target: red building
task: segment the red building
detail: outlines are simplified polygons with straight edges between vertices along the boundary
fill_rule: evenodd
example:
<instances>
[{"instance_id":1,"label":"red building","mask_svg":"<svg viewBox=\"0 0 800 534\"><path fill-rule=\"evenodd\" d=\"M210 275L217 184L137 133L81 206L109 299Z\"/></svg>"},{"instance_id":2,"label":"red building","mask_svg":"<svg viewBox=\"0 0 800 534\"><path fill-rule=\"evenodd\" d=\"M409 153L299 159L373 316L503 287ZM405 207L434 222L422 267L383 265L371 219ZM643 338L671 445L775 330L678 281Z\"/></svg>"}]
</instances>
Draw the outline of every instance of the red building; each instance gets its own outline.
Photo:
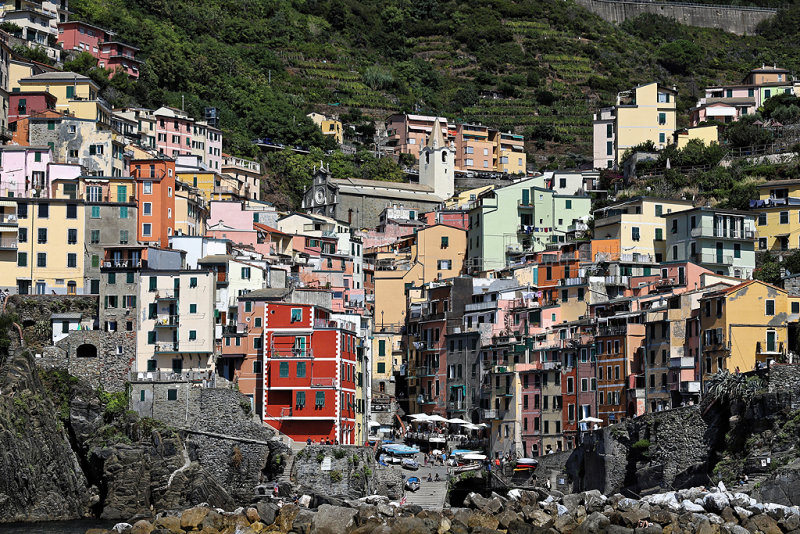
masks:
<instances>
[{"instance_id":1,"label":"red building","mask_svg":"<svg viewBox=\"0 0 800 534\"><path fill-rule=\"evenodd\" d=\"M330 319L330 311L315 305L269 302L264 305L263 326L263 421L297 441L305 441L309 438L314 441L327 440L347 444L355 444L356 410L356 348L358 343L354 324Z\"/></svg>"},{"instance_id":2,"label":"red building","mask_svg":"<svg viewBox=\"0 0 800 534\"><path fill-rule=\"evenodd\" d=\"M138 214L138 225L137 238L139 242L151 244L161 247L168 247L169 237L173 235L175 222L175 163L173 159L157 158L132 160L130 164L130 173L136 182L136 198Z\"/></svg>"},{"instance_id":3,"label":"red building","mask_svg":"<svg viewBox=\"0 0 800 534\"><path fill-rule=\"evenodd\" d=\"M47 91L31 91L27 92L13 92L9 94L9 103L8 120L9 126L18 120L50 110L55 110L57 98Z\"/></svg>"},{"instance_id":4,"label":"red building","mask_svg":"<svg viewBox=\"0 0 800 534\"><path fill-rule=\"evenodd\" d=\"M78 21L70 21L58 24L59 32L57 41L65 51L87 52L98 59L98 67L109 69L113 72L121 70L134 78L138 78L140 61L134 58L139 49L128 44L114 40L114 33L97 26Z\"/></svg>"}]
</instances>

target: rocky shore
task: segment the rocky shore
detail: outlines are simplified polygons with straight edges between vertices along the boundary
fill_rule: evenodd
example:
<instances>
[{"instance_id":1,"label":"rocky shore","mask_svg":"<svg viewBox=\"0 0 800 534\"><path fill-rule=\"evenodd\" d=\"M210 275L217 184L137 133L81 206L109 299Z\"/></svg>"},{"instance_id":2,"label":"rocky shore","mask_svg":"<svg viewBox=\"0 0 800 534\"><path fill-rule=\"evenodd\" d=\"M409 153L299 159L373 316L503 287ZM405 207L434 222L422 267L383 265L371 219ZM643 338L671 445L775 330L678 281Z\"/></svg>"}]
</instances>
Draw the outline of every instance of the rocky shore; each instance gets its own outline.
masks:
<instances>
[{"instance_id":1,"label":"rocky shore","mask_svg":"<svg viewBox=\"0 0 800 534\"><path fill-rule=\"evenodd\" d=\"M341 506L324 504L313 510L293 504L280 505L264 501L231 512L200 506L179 512L164 512L153 518L118 524L111 530L89 530L86 534L182 534L193 532L208 534L257 534L263 532L307 534L445 534L537 534L598 533L631 534L686 533L706 534L787 533L800 534L800 508L759 502L745 494L729 491L721 484L711 488L695 488L647 496L641 499L626 498L620 494L606 496L595 490L582 493L563 495L559 492L540 489L533 491L511 490L506 497L494 494L487 498L475 493L467 495L464 508L448 508L440 512L424 510L417 506L400 506L384 497L376 496L346 502Z\"/></svg>"}]
</instances>

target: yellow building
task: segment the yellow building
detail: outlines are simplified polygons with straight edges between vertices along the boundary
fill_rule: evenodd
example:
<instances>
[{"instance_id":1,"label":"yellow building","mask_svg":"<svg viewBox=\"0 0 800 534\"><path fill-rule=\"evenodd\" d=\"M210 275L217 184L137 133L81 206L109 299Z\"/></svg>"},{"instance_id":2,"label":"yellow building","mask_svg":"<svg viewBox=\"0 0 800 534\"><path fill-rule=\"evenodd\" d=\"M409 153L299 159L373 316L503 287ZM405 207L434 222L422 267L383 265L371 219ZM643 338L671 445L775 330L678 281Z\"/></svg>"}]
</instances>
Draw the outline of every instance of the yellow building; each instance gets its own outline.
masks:
<instances>
[{"instance_id":1,"label":"yellow building","mask_svg":"<svg viewBox=\"0 0 800 534\"><path fill-rule=\"evenodd\" d=\"M196 170L176 172L176 179L196 189L204 198L207 203L213 200L231 201L241 199L241 182L235 177L209 170L197 169Z\"/></svg>"},{"instance_id":2,"label":"yellow building","mask_svg":"<svg viewBox=\"0 0 800 534\"><path fill-rule=\"evenodd\" d=\"M691 201L665 199L646 197L637 197L594 211L594 238L601 240L619 240L619 251L624 254L638 253L652 255L651 261L660 262L665 260L666 233L672 229L666 229L666 220L663 215L693 208Z\"/></svg>"},{"instance_id":3,"label":"yellow building","mask_svg":"<svg viewBox=\"0 0 800 534\"><path fill-rule=\"evenodd\" d=\"M330 135L334 137L339 145L343 143L343 127L342 123L334 118L330 118L318 113L312 112L306 116L311 119L314 124L318 126L323 134L324 135Z\"/></svg>"},{"instance_id":4,"label":"yellow building","mask_svg":"<svg viewBox=\"0 0 800 534\"><path fill-rule=\"evenodd\" d=\"M445 201L445 205L446 209L451 209L468 208L470 203L476 200L480 194L492 189L496 186L490 185L472 189L457 193L448 200Z\"/></svg>"},{"instance_id":5,"label":"yellow building","mask_svg":"<svg viewBox=\"0 0 800 534\"><path fill-rule=\"evenodd\" d=\"M527 170L526 161L526 155L524 151L524 136L516 134L500 132L497 138L497 142L495 148L497 167L497 172L509 174L525 174Z\"/></svg>"},{"instance_id":6,"label":"yellow building","mask_svg":"<svg viewBox=\"0 0 800 534\"><path fill-rule=\"evenodd\" d=\"M757 362L766 362L770 360L783 361L789 348L789 321L796 322L800 311L800 298L789 297L786 291L758 280L751 280L735 286L705 294L700 300L701 356L701 371L704 379L721 370L726 369L731 372L753 370Z\"/></svg>"},{"instance_id":7,"label":"yellow building","mask_svg":"<svg viewBox=\"0 0 800 534\"><path fill-rule=\"evenodd\" d=\"M678 150L686 147L689 142L696 139L701 141L705 146L709 146L713 143L719 143L719 134L717 126L704 126L700 127L688 128L677 130L673 133L673 141L677 146Z\"/></svg>"},{"instance_id":8,"label":"yellow building","mask_svg":"<svg viewBox=\"0 0 800 534\"><path fill-rule=\"evenodd\" d=\"M673 133L676 129L676 106L677 92L675 88L666 87L656 83L649 83L618 94L616 106L616 117L614 127L614 137L616 161L618 165L622 163L621 158L626 150L651 140L660 149L664 148L671 142Z\"/></svg>"},{"instance_id":9,"label":"yellow building","mask_svg":"<svg viewBox=\"0 0 800 534\"><path fill-rule=\"evenodd\" d=\"M34 75L19 79L16 85L23 91L47 91L56 97L56 110L73 116L80 119L95 120L107 125L111 125L111 111L105 102L99 99L99 87L88 77L72 72L50 72Z\"/></svg>"},{"instance_id":10,"label":"yellow building","mask_svg":"<svg viewBox=\"0 0 800 534\"><path fill-rule=\"evenodd\" d=\"M750 205L758 215L756 224L758 250L782 251L800 248L800 180L779 180L767 182L759 185L759 200Z\"/></svg>"},{"instance_id":11,"label":"yellow building","mask_svg":"<svg viewBox=\"0 0 800 534\"><path fill-rule=\"evenodd\" d=\"M420 230L413 235L398 241L388 247L386 251L375 253L374 284L375 305L374 310L375 331L387 330L398 331L405 323L406 287L417 287L438 279L445 279L461 275L466 248L466 231L445 225L439 224Z\"/></svg>"},{"instance_id":12,"label":"yellow building","mask_svg":"<svg viewBox=\"0 0 800 534\"><path fill-rule=\"evenodd\" d=\"M204 235L206 230L206 221L208 213L207 203L202 193L197 189L188 185L180 181L176 181L175 204L175 230L176 235L182 235L193 236Z\"/></svg>"},{"instance_id":13,"label":"yellow building","mask_svg":"<svg viewBox=\"0 0 800 534\"><path fill-rule=\"evenodd\" d=\"M84 232L85 212L82 200L52 199L20 199L16 204L18 231L16 255L13 259L0 256L0 287L15 287L20 294L82 294L84 286Z\"/></svg>"}]
</instances>

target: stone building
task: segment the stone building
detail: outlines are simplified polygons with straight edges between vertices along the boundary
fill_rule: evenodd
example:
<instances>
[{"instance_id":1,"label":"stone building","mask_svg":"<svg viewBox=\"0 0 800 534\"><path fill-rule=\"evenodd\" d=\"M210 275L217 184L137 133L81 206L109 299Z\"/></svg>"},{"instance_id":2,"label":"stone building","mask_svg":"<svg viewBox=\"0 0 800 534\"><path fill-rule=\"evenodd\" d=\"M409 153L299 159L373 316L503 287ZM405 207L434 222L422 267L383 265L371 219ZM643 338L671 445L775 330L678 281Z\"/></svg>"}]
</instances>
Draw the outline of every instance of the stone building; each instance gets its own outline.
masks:
<instances>
[{"instance_id":1,"label":"stone building","mask_svg":"<svg viewBox=\"0 0 800 534\"><path fill-rule=\"evenodd\" d=\"M116 266L121 267L122 250L110 254L108 259L105 259L105 250L109 247L125 247L136 244L137 226L137 211L135 202L128 202L129 197L123 194L124 202L108 202L109 198L93 198L87 195L88 200L85 206L85 229L84 272L85 282L84 286L92 294L100 294L100 271L104 261L117 262ZM127 189L133 193L133 184ZM127 264L123 267L130 268L135 266Z\"/></svg>"}]
</instances>

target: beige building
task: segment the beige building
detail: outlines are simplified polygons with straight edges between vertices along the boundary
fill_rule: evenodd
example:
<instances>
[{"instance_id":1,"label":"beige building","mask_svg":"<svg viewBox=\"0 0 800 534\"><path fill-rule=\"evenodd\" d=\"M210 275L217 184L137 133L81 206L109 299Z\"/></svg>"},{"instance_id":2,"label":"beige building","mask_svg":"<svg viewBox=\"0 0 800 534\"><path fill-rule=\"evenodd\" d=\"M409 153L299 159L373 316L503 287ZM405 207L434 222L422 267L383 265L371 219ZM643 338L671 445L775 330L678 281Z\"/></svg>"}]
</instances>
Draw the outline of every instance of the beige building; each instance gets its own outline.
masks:
<instances>
[{"instance_id":1,"label":"beige building","mask_svg":"<svg viewBox=\"0 0 800 534\"><path fill-rule=\"evenodd\" d=\"M181 271L141 271L138 300L142 315L138 324L136 372L152 372L157 371L177 373L188 371L210 371L214 369L215 299L216 281L213 272L199 270Z\"/></svg>"},{"instance_id":2,"label":"beige building","mask_svg":"<svg viewBox=\"0 0 800 534\"><path fill-rule=\"evenodd\" d=\"M72 72L48 72L19 79L16 84L22 91L47 91L56 97L56 111L71 115L75 118L93 120L111 126L111 110L99 96L99 87L88 77Z\"/></svg>"},{"instance_id":3,"label":"beige building","mask_svg":"<svg viewBox=\"0 0 800 534\"><path fill-rule=\"evenodd\" d=\"M344 140L343 137L343 127L342 122L334 118L330 117L314 112L307 114L307 115L317 127L319 127L323 135L329 135L336 139L338 144L342 144Z\"/></svg>"},{"instance_id":4,"label":"beige building","mask_svg":"<svg viewBox=\"0 0 800 534\"><path fill-rule=\"evenodd\" d=\"M637 197L594 211L594 238L600 240L619 240L620 254L630 254L651 255L650 260L659 263L667 259L665 255L666 237L666 220L663 215L693 208L691 201L653 198L649 197Z\"/></svg>"},{"instance_id":5,"label":"beige building","mask_svg":"<svg viewBox=\"0 0 800 534\"><path fill-rule=\"evenodd\" d=\"M672 137L676 127L676 111L677 89L673 87L667 87L654 82L619 93L614 107L601 109L594 117L593 126L594 144L594 168L610 168L622 165L621 157L626 150L651 140L658 149L662 149L672 142Z\"/></svg>"}]
</instances>

